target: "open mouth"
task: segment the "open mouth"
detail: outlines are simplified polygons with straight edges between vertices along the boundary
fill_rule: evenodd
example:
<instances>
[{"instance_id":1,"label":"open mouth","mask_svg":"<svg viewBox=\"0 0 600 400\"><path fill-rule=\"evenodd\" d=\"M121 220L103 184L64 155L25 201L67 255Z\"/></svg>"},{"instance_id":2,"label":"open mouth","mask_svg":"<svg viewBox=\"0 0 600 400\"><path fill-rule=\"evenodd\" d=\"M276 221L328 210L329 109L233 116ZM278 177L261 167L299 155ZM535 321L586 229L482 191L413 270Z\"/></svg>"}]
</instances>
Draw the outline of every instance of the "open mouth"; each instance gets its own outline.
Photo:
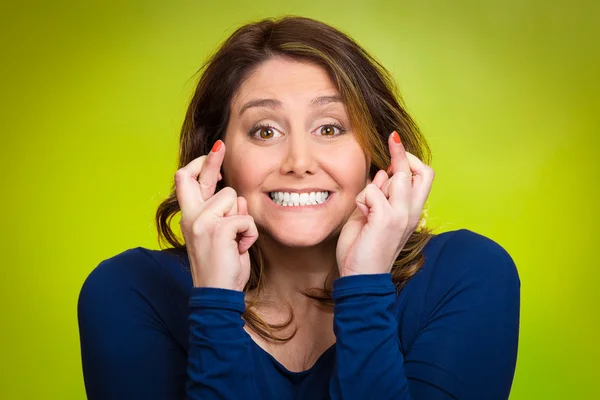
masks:
<instances>
[{"instance_id":1,"label":"open mouth","mask_svg":"<svg viewBox=\"0 0 600 400\"><path fill-rule=\"evenodd\" d=\"M273 192L267 193L272 201L280 206L289 207L316 206L325 203L333 193L326 191L319 191L315 192L298 193L290 192Z\"/></svg>"}]
</instances>

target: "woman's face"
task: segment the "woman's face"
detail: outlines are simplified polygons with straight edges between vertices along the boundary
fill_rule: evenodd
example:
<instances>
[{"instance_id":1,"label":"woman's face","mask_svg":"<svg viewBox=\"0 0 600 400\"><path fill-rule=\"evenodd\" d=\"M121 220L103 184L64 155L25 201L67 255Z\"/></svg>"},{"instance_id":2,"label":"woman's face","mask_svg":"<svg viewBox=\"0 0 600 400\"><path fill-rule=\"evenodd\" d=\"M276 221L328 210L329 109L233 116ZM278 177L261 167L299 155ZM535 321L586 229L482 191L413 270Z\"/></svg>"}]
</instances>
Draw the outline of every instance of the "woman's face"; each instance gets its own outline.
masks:
<instances>
[{"instance_id":1,"label":"woman's face","mask_svg":"<svg viewBox=\"0 0 600 400\"><path fill-rule=\"evenodd\" d=\"M367 183L368 161L352 130L346 110L333 83L324 69L315 65L282 58L272 58L259 66L240 87L232 100L230 117L225 138L226 151L223 168L228 185L247 200L249 213L254 219L259 230L284 245L296 247L312 246L338 233L356 207L355 198ZM302 205L306 200L318 203ZM326 198L321 192L327 192Z\"/></svg>"}]
</instances>

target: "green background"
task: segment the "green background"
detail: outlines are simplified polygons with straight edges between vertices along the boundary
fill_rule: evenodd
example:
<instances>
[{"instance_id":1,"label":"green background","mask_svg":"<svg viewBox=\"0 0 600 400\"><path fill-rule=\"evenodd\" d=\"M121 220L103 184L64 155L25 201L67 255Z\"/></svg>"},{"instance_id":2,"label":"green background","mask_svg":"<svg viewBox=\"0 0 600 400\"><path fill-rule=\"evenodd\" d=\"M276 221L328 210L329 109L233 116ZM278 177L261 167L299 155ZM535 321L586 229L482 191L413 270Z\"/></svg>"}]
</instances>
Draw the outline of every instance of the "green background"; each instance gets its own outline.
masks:
<instances>
[{"instance_id":1,"label":"green background","mask_svg":"<svg viewBox=\"0 0 600 400\"><path fill-rule=\"evenodd\" d=\"M79 1L33 1L3 2L0 18L2 97L0 168L2 175L4 219L1 239L5 254L0 282L1 331L0 394L1 399L84 399L75 303L84 279L99 262L133 246L158 247L152 218L159 201L167 195L175 171L178 132L195 79L194 74L205 59L237 26L260 17L294 14L317 18L347 32L380 60L396 77L409 109L432 145L436 178L429 201L431 223L439 232L466 227L496 240L512 254L522 279L522 309L519 359L511 399L600 399L599 345L600 325L597 248L598 207L599 77L600 8L597 1L441 1L211 1L111 1L83 4Z\"/></svg>"}]
</instances>

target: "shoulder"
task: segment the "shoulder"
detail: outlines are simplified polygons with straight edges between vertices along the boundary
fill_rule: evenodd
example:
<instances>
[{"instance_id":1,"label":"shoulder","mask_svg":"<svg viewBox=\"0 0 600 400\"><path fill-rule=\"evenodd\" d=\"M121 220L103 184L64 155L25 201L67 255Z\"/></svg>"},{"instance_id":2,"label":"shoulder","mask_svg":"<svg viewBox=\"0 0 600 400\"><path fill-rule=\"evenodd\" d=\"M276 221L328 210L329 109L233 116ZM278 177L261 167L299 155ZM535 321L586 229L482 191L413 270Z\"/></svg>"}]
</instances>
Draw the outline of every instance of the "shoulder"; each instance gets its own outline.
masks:
<instances>
[{"instance_id":1,"label":"shoulder","mask_svg":"<svg viewBox=\"0 0 600 400\"><path fill-rule=\"evenodd\" d=\"M171 274L172 264L177 260L173 257L165 254L161 251L147 249L142 247L136 247L124 251L108 258L100 262L91 272L85 280L84 285L104 284L112 286L121 283L133 283L130 281L141 278L150 279L154 279L164 277Z\"/></svg>"},{"instance_id":2,"label":"shoulder","mask_svg":"<svg viewBox=\"0 0 600 400\"><path fill-rule=\"evenodd\" d=\"M425 274L435 281L444 281L450 284L458 280L467 278L500 279L520 285L518 273L514 260L504 247L497 242L485 236L467 229L462 229L439 234L434 236L427 245L424 250L425 263L422 268Z\"/></svg>"},{"instance_id":3,"label":"shoulder","mask_svg":"<svg viewBox=\"0 0 600 400\"><path fill-rule=\"evenodd\" d=\"M412 320L418 320L422 323L433 315L445 305L452 304L483 304L484 302L519 301L520 281L516 265L509 253L497 242L485 236L466 229L461 229L434 235L423 249L424 263L420 269L407 283L400 293L396 305L397 312Z\"/></svg>"},{"instance_id":4,"label":"shoulder","mask_svg":"<svg viewBox=\"0 0 600 400\"><path fill-rule=\"evenodd\" d=\"M515 263L507 251L497 242L485 236L466 229L462 229L434 235L423 249L425 261L420 270L407 283L400 293L396 305L396 314L399 320L400 334L404 348L409 348L424 327L428 326L435 321L457 327L463 317L467 325L475 323L482 324L485 318L502 315L512 323L518 320L520 296L520 281Z\"/></svg>"},{"instance_id":5,"label":"shoulder","mask_svg":"<svg viewBox=\"0 0 600 400\"><path fill-rule=\"evenodd\" d=\"M92 303L116 304L120 302L135 301L139 299L154 303L166 297L179 295L183 297L188 296L191 288L191 278L185 258L172 252L147 249L142 247L137 247L126 250L102 261L92 270L83 283L79 296L79 307Z\"/></svg>"}]
</instances>

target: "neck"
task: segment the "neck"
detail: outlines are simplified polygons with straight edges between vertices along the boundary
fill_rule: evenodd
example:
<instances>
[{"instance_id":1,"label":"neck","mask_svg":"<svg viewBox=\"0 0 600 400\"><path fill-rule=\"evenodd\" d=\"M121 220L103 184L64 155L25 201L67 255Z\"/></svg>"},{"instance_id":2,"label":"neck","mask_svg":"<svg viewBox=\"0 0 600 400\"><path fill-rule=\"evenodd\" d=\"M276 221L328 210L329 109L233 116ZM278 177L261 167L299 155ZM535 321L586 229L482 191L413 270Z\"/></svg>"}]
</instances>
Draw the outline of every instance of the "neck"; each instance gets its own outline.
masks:
<instances>
[{"instance_id":1,"label":"neck","mask_svg":"<svg viewBox=\"0 0 600 400\"><path fill-rule=\"evenodd\" d=\"M328 285L338 276L336 256L337 237L330 238L312 247L288 247L283 245L267 235L263 235L258 241L264 260L264 267L262 281L265 299L269 301L275 301L279 304L286 304L307 305L313 301L301 293L313 288L324 289L327 276L332 273Z\"/></svg>"}]
</instances>

